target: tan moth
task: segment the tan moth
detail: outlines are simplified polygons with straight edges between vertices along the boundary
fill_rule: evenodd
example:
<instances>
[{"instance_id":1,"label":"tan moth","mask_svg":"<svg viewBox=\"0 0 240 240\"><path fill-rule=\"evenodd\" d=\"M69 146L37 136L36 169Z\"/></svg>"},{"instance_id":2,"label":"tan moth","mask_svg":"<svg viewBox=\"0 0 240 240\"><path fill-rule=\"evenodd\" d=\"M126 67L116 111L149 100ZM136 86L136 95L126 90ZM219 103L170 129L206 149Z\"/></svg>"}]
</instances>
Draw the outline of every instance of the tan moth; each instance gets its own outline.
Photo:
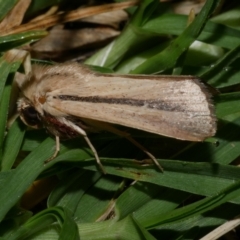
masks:
<instances>
[{"instance_id":1,"label":"tan moth","mask_svg":"<svg viewBox=\"0 0 240 240\"><path fill-rule=\"evenodd\" d=\"M59 143L60 139L68 139L82 135L93 152L100 167L104 171L97 153L86 133L97 130L106 130L125 137L141 149L161 168L154 156L127 134L115 128L113 124L121 125L138 129L153 133L183 140L198 141L202 141L206 138L214 135L216 131L216 121L211 96L206 86L200 82L198 78L191 76L169 76L147 75L129 75L103 74L94 72L86 66L71 62L71 63L58 64L51 66L33 65L31 74L22 79L20 78L16 81L21 92L21 96L18 101L18 111L22 120L28 125L35 128L43 127L56 137L56 149L53 159L59 151Z\"/></svg>"}]
</instances>

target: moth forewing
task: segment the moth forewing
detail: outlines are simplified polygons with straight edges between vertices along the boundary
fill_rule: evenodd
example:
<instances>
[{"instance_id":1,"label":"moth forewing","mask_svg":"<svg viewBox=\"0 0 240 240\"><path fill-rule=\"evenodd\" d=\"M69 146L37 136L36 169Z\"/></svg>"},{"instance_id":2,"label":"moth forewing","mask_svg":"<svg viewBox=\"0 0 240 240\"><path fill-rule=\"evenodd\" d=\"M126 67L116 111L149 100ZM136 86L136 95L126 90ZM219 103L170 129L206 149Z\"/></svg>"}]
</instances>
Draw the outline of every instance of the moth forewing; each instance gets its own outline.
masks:
<instances>
[{"instance_id":1,"label":"moth forewing","mask_svg":"<svg viewBox=\"0 0 240 240\"><path fill-rule=\"evenodd\" d=\"M34 108L36 112L37 117L52 134L61 138L70 138L79 135L83 135L93 151L95 150L87 137L86 132L96 125L101 126L97 123L109 123L122 125L166 136L184 140L201 141L208 137L213 136L216 130L216 122L211 97L205 85L200 82L197 78L190 76L168 76L146 75L126 75L102 74L93 72L86 67L75 63L67 63L51 66L46 66L34 65L33 68L32 76L23 83L19 84L23 97L29 106L28 110ZM20 115L29 114L29 111L24 110L19 106ZM96 151L94 156L98 159ZM105 129L110 130L110 126Z\"/></svg>"},{"instance_id":2,"label":"moth forewing","mask_svg":"<svg viewBox=\"0 0 240 240\"><path fill-rule=\"evenodd\" d=\"M85 79L80 79L74 84L68 84L68 87L49 92L47 104L49 108L55 109L70 115L111 123L118 124L184 140L201 141L210 136L214 135L216 128L216 122L212 102L206 87L197 78L190 76L177 76L171 77L167 76L131 75L120 75L88 73ZM76 65L76 72L80 71L79 65Z\"/></svg>"}]
</instances>

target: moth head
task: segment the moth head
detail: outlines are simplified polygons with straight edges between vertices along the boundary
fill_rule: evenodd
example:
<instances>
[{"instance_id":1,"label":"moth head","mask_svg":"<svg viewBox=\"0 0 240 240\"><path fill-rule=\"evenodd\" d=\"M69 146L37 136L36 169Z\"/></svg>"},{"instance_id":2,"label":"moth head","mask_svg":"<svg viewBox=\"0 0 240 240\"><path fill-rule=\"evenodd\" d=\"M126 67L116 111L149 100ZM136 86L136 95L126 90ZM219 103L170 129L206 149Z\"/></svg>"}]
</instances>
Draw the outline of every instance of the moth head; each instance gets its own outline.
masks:
<instances>
[{"instance_id":1,"label":"moth head","mask_svg":"<svg viewBox=\"0 0 240 240\"><path fill-rule=\"evenodd\" d=\"M41 120L40 115L34 107L35 106L32 106L28 100L24 98L20 98L18 101L17 106L20 117L23 122L28 126L32 128L33 128L37 129L42 128L42 124Z\"/></svg>"}]
</instances>

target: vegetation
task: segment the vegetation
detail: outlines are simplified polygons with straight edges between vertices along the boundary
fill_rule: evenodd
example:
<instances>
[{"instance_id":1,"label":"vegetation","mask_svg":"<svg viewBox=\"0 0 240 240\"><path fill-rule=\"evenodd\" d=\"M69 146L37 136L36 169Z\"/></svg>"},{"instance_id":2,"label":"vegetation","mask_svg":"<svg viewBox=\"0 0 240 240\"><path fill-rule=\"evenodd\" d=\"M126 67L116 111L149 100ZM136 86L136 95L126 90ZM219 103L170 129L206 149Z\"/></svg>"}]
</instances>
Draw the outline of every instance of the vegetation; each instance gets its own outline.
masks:
<instances>
[{"instance_id":1,"label":"vegetation","mask_svg":"<svg viewBox=\"0 0 240 240\"><path fill-rule=\"evenodd\" d=\"M130 20L120 35L110 43L87 59L84 63L107 68L117 73L195 75L219 91L214 97L218 125L217 135L201 143L191 143L130 129L126 130L155 155L164 169L164 173L159 172L155 165L143 166L132 159L145 159L145 155L126 140L109 133L101 133L89 135L108 174L104 176L98 169L93 155L81 138L61 143L61 151L55 160L45 165L44 161L54 153L55 141L42 130L29 130L18 119L7 129L8 114L12 111L11 93L14 73L18 70L22 71L22 61L6 59L6 52L14 48L19 48L46 36L47 32L39 28L11 33L1 30L0 43L1 58L0 63L0 156L1 163L0 182L0 217L2 221L0 225L1 239L131 239L199 239L215 228L238 215L240 210L240 170L237 165L240 152L240 110L239 105L240 95L239 91L240 81L239 59L240 39L240 6L237 0L221 6L221 0L207 0L199 15L190 17L172 12L170 3L164 3L157 0L143 0L138 7L132 7L128 9ZM24 15L25 19L36 17L40 10L58 4L57 0L35 0ZM16 4L16 0L0 0L0 19L4 19L7 14ZM36 189L27 190L34 182ZM38 188L38 182L43 187Z\"/></svg>"}]
</instances>

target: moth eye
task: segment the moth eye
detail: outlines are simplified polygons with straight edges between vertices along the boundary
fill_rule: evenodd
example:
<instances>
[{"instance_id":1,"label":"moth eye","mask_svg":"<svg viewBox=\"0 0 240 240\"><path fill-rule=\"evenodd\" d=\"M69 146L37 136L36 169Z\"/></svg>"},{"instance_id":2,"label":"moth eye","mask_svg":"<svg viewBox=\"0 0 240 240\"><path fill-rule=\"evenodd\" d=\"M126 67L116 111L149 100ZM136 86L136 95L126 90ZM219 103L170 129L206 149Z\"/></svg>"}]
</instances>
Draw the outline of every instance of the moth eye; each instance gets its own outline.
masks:
<instances>
[{"instance_id":1,"label":"moth eye","mask_svg":"<svg viewBox=\"0 0 240 240\"><path fill-rule=\"evenodd\" d=\"M25 108L23 108L21 113L25 123L30 126L33 127L39 128L39 127L41 124L41 120L40 120L38 112L36 111L34 107L30 106L29 106Z\"/></svg>"}]
</instances>

